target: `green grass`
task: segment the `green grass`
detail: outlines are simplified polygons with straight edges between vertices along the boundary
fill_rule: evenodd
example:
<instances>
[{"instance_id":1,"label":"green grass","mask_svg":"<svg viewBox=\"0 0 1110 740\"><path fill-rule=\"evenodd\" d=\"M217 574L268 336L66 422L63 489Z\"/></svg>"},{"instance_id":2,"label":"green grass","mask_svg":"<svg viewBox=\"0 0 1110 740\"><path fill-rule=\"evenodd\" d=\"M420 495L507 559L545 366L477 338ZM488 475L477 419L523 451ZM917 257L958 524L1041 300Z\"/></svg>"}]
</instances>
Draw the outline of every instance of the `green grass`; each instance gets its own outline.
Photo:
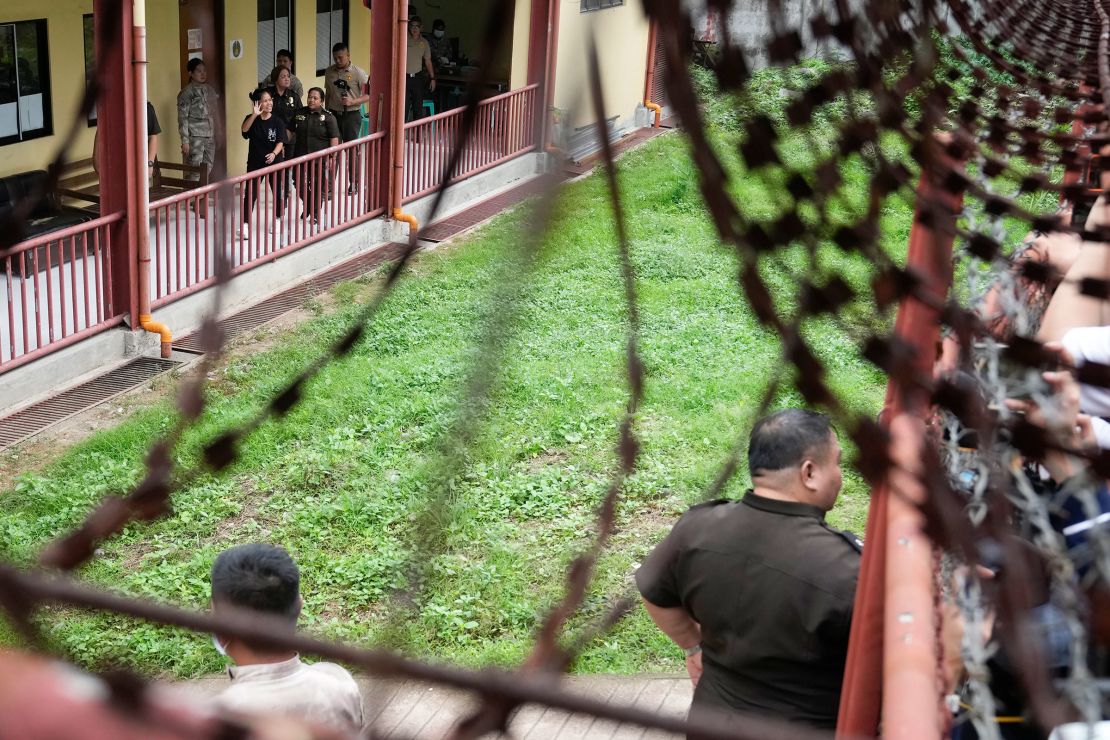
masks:
<instances>
[{"instance_id":1,"label":"green grass","mask_svg":"<svg viewBox=\"0 0 1110 740\"><path fill-rule=\"evenodd\" d=\"M216 553L232 544L260 540L286 546L303 569L304 626L314 633L365 643L384 642L409 654L465 663L511 663L525 656L539 618L561 592L565 566L591 540L594 512L615 464L614 445L626 394L622 367L626 321L613 227L603 178L595 175L565 188L558 222L523 296L484 423L449 491L444 549L427 562L425 596L403 611L389 597L402 584L415 520L434 482L439 438L451 425L500 268L523 240L530 220L526 208L503 215L457 246L420 256L351 356L326 368L307 388L306 400L283 421L266 423L242 446L242 458L223 479L205 478L175 495L173 514L154 523L135 525L110 541L81 577L113 588L189 607L206 606L208 570ZM704 210L684 138L669 134L633 151L621 161L621 176L642 310L646 395L637 423L644 451L619 507L619 530L605 555L576 628L605 611L608 594L626 592L637 563L687 506L700 499L737 438L745 436L770 377L782 364L776 339L758 325L736 285L736 258L719 243ZM22 475L0 497L2 556L27 563L44 543L76 523L101 497L137 481L145 448L173 423L169 404L146 410L70 450L44 471ZM335 288L333 300L272 350L254 354L244 344L220 372L203 422L187 435L178 459L188 464L202 440L246 418L348 326L356 309L381 283L376 276ZM114 660L157 675L192 676L222 667L206 637L100 614L59 608L41 619L57 646L85 665ZM886 382L840 325L827 318L806 321L804 334L828 368L830 383L852 411L877 413ZM638 608L613 631L589 645L574 667L581 671L630 672L681 669L681 656ZM736 133L715 123L714 135L732 171L734 193L751 207L774 211L759 181L742 173L733 154ZM868 488L851 471L831 522L863 532ZM761 271L788 311L805 254L800 250ZM827 245L818 254L823 269L864 290L872 267ZM884 243L895 256L903 250L911 219L909 205L893 199L883 213ZM860 162L846 164L846 200L863 203L866 170ZM847 322L862 332L889 320L861 301ZM804 169L808 154L786 141L787 158ZM800 404L799 395L787 389L776 396L775 407ZM743 471L726 489L738 497L748 483Z\"/></svg>"}]
</instances>

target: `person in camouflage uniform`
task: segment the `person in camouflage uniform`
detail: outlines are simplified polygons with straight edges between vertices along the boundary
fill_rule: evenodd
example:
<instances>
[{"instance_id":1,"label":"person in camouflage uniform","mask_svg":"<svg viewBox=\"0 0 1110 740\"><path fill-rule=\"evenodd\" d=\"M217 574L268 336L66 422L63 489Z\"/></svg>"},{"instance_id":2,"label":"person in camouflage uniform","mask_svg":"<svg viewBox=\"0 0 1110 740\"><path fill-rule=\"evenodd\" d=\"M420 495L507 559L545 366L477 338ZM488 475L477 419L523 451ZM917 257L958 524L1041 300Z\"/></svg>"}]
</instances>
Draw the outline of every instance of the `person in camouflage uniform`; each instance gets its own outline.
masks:
<instances>
[{"instance_id":1,"label":"person in camouflage uniform","mask_svg":"<svg viewBox=\"0 0 1110 740\"><path fill-rule=\"evenodd\" d=\"M211 170L215 160L216 108L219 96L215 89L207 83L206 65L199 59L191 59L186 66L191 80L180 92L177 99L179 132L181 139L181 150L185 164L192 165L205 165ZM198 179L196 175L189 175L190 179Z\"/></svg>"}]
</instances>

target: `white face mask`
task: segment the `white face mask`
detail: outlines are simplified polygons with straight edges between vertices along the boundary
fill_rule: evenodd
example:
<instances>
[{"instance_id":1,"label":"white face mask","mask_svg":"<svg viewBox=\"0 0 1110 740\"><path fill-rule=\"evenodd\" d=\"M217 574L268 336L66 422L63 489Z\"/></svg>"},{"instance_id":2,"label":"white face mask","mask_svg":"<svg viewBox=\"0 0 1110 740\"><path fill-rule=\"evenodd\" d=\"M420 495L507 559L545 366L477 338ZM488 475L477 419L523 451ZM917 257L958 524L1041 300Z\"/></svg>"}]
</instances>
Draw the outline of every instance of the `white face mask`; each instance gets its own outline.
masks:
<instances>
[{"instance_id":1,"label":"white face mask","mask_svg":"<svg viewBox=\"0 0 1110 740\"><path fill-rule=\"evenodd\" d=\"M220 643L217 637L213 633L212 638L212 642L216 651L223 657L229 657L224 646Z\"/></svg>"},{"instance_id":2,"label":"white face mask","mask_svg":"<svg viewBox=\"0 0 1110 740\"><path fill-rule=\"evenodd\" d=\"M435 30L434 29L433 34L435 38L442 38L446 35L444 30Z\"/></svg>"}]
</instances>

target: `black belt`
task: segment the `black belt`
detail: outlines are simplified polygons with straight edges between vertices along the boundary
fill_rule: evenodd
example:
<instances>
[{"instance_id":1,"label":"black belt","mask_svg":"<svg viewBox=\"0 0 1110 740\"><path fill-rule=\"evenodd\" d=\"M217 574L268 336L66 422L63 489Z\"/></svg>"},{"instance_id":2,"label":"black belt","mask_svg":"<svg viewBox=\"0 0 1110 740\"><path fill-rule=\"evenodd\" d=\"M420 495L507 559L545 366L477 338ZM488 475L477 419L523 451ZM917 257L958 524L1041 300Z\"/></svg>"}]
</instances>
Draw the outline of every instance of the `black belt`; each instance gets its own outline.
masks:
<instances>
[{"instance_id":1,"label":"black belt","mask_svg":"<svg viewBox=\"0 0 1110 740\"><path fill-rule=\"evenodd\" d=\"M330 109L328 109L328 112L332 113L333 116L339 117L349 113L359 113L358 109L346 111L341 111Z\"/></svg>"}]
</instances>

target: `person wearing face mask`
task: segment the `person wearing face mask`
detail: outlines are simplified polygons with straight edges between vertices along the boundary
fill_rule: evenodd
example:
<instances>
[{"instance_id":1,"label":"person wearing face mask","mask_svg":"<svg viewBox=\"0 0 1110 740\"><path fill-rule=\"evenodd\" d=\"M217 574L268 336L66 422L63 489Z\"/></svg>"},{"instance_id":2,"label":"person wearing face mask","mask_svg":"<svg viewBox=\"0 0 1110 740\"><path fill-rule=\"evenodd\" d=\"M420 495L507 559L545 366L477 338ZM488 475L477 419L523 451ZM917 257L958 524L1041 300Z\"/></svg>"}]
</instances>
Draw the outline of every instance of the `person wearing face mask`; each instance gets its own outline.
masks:
<instances>
[{"instance_id":1,"label":"person wearing face mask","mask_svg":"<svg viewBox=\"0 0 1110 740\"><path fill-rule=\"evenodd\" d=\"M231 685L215 698L214 703L221 710L251 715L283 715L349 731L359 731L364 723L361 695L354 679L348 671L335 664L323 662L304 664L295 652L262 647L217 632L211 636L215 649L234 663L228 669ZM283 548L252 542L221 552L213 563L211 575L212 609L217 616L230 610L250 610L274 623L285 625L293 633L303 604L299 591L299 569Z\"/></svg>"},{"instance_id":2,"label":"person wearing face mask","mask_svg":"<svg viewBox=\"0 0 1110 740\"><path fill-rule=\"evenodd\" d=\"M853 535L829 527L824 516L834 505L842 484L840 444L827 416L803 409L783 409L761 419L753 427L748 448L748 464L753 487L740 501L718 500L696 505L684 514L663 541L648 556L635 576L648 616L686 655L686 667L695 688L689 717L703 720L728 710L756 714L826 729L835 728L861 554L862 543Z\"/></svg>"},{"instance_id":3,"label":"person wearing face mask","mask_svg":"<svg viewBox=\"0 0 1110 740\"><path fill-rule=\"evenodd\" d=\"M426 37L431 51L432 60L437 72L444 66L451 65L454 52L452 45L446 34L445 22L441 19L437 19L433 22L432 31L430 37Z\"/></svg>"}]
</instances>

